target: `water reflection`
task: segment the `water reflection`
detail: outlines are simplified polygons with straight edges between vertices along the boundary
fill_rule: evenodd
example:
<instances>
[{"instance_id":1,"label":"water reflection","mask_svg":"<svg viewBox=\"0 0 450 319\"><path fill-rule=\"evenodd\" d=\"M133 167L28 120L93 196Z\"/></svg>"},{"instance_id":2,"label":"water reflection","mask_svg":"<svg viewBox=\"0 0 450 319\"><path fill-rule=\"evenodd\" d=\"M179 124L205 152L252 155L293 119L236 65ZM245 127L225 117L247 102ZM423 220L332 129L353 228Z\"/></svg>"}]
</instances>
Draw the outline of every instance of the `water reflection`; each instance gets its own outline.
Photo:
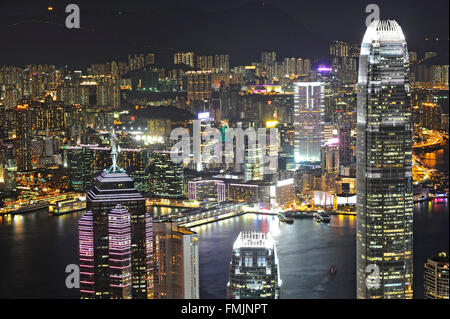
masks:
<instances>
[{"instance_id":1,"label":"water reflection","mask_svg":"<svg viewBox=\"0 0 450 319\"><path fill-rule=\"evenodd\" d=\"M270 231L275 239L280 263L280 270L283 282L283 297L288 298L355 298L355 216L333 216L329 225L315 223L312 219L296 219L293 225L279 222L277 216L247 214L242 216L192 228L199 234L200 289L201 298L225 298L228 278L228 269L234 241L241 230ZM79 298L79 291L67 289L64 284L66 276L65 269L67 264L78 263L78 221L84 212L51 217L46 211L19 216L0 216L0 298L4 297ZM428 257L442 250L448 250L449 237L448 232L448 200L420 203L414 206L414 281L416 297L423 297L423 264ZM171 213L180 209L156 207L148 209L155 216ZM339 272L333 279L329 275L329 266L335 264Z\"/></svg>"}]
</instances>

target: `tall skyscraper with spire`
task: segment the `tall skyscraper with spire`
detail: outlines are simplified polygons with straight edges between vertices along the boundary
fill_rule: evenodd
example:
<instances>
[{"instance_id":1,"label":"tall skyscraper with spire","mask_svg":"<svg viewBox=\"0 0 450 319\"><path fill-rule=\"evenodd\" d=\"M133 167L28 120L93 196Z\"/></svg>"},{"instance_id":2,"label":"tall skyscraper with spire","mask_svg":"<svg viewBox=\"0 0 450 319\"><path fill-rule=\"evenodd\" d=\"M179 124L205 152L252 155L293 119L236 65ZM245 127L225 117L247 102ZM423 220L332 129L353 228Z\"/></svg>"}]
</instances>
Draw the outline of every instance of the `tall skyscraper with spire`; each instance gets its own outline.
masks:
<instances>
[{"instance_id":1,"label":"tall skyscraper with spire","mask_svg":"<svg viewBox=\"0 0 450 319\"><path fill-rule=\"evenodd\" d=\"M85 215L79 221L80 286L81 298L109 299L113 298L124 299L137 298L141 299L153 298L153 255L152 232L152 219L145 209L145 198L135 189L133 180L122 169L117 166L118 153L114 133L111 142L112 166L95 179L94 186L87 194L87 207Z\"/></svg>"},{"instance_id":2,"label":"tall skyscraper with spire","mask_svg":"<svg viewBox=\"0 0 450 319\"><path fill-rule=\"evenodd\" d=\"M359 66L357 124L357 298L413 298L413 200L412 177L412 133L408 49L401 27L393 20L382 21L376 20L368 26L362 42Z\"/></svg>"}]
</instances>

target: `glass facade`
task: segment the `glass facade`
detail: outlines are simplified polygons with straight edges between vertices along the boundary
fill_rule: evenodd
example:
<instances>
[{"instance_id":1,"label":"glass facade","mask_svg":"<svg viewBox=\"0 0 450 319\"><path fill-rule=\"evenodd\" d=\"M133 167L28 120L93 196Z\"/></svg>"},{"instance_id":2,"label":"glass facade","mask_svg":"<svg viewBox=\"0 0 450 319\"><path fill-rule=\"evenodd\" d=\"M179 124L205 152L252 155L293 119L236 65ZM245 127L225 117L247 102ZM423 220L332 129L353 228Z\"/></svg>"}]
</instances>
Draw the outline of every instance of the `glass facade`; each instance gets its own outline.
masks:
<instances>
[{"instance_id":1,"label":"glass facade","mask_svg":"<svg viewBox=\"0 0 450 319\"><path fill-rule=\"evenodd\" d=\"M145 198L135 189L133 180L126 173L105 171L95 180L94 187L88 192L86 201L87 207L86 214L80 219L79 226L80 250L80 290L82 298L97 298L101 299L118 298L153 298L153 268L152 221L145 209ZM131 281L131 289L128 287Z\"/></svg>"},{"instance_id":2,"label":"glass facade","mask_svg":"<svg viewBox=\"0 0 450 319\"><path fill-rule=\"evenodd\" d=\"M153 170L153 195L158 197L175 198L181 198L184 194L184 180L183 165L179 164L173 163L170 157L170 152L166 151L155 151L151 154L154 169Z\"/></svg>"},{"instance_id":3,"label":"glass facade","mask_svg":"<svg viewBox=\"0 0 450 319\"><path fill-rule=\"evenodd\" d=\"M320 82L300 82L295 84L294 105L294 125L295 131L294 140L295 144L294 149L295 162L320 162L321 148L324 142L323 132L324 120L324 84Z\"/></svg>"},{"instance_id":4,"label":"glass facade","mask_svg":"<svg viewBox=\"0 0 450 319\"><path fill-rule=\"evenodd\" d=\"M357 298L412 298L413 262L413 201L412 178L412 131L409 74L409 60L407 46L402 30L396 21L374 21L367 29L362 43L359 66L357 123L357 284Z\"/></svg>"}]
</instances>

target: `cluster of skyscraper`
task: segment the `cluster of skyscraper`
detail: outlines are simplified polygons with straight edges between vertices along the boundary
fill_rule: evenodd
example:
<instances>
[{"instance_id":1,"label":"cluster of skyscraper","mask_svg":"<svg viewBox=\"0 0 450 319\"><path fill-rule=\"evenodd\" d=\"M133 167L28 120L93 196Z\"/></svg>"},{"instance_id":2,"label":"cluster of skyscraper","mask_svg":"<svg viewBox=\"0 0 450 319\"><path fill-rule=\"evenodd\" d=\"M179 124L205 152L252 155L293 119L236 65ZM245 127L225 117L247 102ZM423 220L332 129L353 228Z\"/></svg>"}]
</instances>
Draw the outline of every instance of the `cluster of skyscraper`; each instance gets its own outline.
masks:
<instances>
[{"instance_id":1,"label":"cluster of skyscraper","mask_svg":"<svg viewBox=\"0 0 450 319\"><path fill-rule=\"evenodd\" d=\"M146 198L178 204L185 201L201 206L216 205L220 208L232 203L253 205L269 209L285 209L312 204L325 208L356 205L357 221L357 298L413 298L413 196L412 151L413 135L420 135L423 128L442 132L448 130L448 114L443 114L448 97L439 90L448 85L448 65L426 65L436 57L428 51L423 60L408 50L403 32L397 22L390 21L374 21L367 29L360 48L337 40L330 45L330 65L320 64L306 58L286 58L279 62L275 52L262 52L261 61L231 68L228 54L197 55L192 52L176 52L171 66L156 66L154 53L128 55L128 61L92 65L86 73L48 66L0 67L0 134L0 187L11 192L19 185L20 195L27 199L43 195L44 190L86 193L87 211L78 223L82 298L199 298L198 236L193 232L173 222L155 223L145 207ZM266 233L242 232L233 246L227 291L229 298L279 298L281 283L278 260L273 238ZM227 140L226 129L235 127L244 129L277 128L277 139L266 138L264 148L245 142L243 146L244 163L212 161L211 147L224 149ZM207 139L197 141L190 135L189 144L199 144L200 161L176 164L171 159L171 130L182 126L192 133L199 126L203 137L216 126L221 138L217 144ZM426 295L431 298L448 295L441 283L432 286L432 271L446 274L440 258L428 262ZM264 155L278 156L276 168L264 166ZM120 138L123 148L119 149L107 137L113 129ZM225 149L221 158L235 158L239 150Z\"/></svg>"}]
</instances>

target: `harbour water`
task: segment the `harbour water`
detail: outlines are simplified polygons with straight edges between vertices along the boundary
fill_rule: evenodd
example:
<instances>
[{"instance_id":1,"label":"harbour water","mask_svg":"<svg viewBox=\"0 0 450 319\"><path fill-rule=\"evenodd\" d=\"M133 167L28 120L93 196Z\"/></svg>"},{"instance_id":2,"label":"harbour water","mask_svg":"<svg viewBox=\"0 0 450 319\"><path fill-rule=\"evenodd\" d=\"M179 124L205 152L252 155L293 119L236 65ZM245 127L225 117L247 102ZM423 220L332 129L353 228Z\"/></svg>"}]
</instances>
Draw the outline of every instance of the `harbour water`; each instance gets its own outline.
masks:
<instances>
[{"instance_id":1,"label":"harbour water","mask_svg":"<svg viewBox=\"0 0 450 319\"><path fill-rule=\"evenodd\" d=\"M249 214L193 228L199 234L200 298L225 298L228 278L228 269L234 241L241 230L270 231L275 239L280 265L283 298L356 298L355 259L356 250L355 235L355 216L332 216L330 224L317 223L311 219L298 219L291 225L279 222L277 217ZM79 292L75 289L67 289L65 283L66 275L65 271L67 264L78 264L78 221L84 211L58 216L52 216L42 211L21 215L0 217L0 298L79 298ZM427 258L441 251L449 251L449 212L448 199L437 199L433 201L415 204L414 215L414 298L423 298L423 266ZM448 148L419 155L428 167L448 171ZM150 209L154 216L164 215L179 210L171 208L155 207ZM335 276L329 276L330 265L337 265L337 272Z\"/></svg>"},{"instance_id":2,"label":"harbour water","mask_svg":"<svg viewBox=\"0 0 450 319\"><path fill-rule=\"evenodd\" d=\"M193 228L199 235L200 287L201 298L225 298L228 278L228 269L233 243L241 230L270 231L276 241L283 287L282 298L355 298L355 216L333 216L330 224L317 223L311 219L298 219L291 225L279 222L276 216L247 215L229 219ZM77 222L84 212L55 216L51 216L44 212L36 212L31 214L0 217L0 298L16 297L51 298L79 298L77 289L67 289L65 285L65 269L67 264L78 264L78 237ZM416 204L415 209L414 246L414 273L415 295L419 298L423 297L423 264L427 257L449 248L448 215L448 199ZM171 208L152 208L153 213L157 215L172 212ZM329 276L330 265L337 265L337 272L335 276Z\"/></svg>"}]
</instances>

